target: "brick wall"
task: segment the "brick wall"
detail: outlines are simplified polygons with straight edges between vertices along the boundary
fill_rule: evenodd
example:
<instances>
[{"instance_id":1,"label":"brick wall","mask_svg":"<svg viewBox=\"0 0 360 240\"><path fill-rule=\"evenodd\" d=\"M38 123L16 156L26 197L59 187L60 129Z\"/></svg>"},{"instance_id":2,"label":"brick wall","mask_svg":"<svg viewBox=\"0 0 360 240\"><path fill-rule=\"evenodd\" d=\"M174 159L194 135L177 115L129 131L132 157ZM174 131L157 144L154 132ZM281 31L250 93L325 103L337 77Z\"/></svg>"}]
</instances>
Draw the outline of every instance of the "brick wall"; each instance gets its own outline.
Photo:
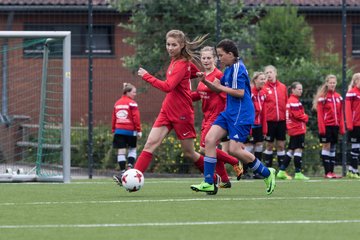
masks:
<instances>
[{"instance_id":1,"label":"brick wall","mask_svg":"<svg viewBox=\"0 0 360 240\"><path fill-rule=\"evenodd\" d=\"M122 94L122 86L123 82L130 82L137 86L139 94L136 99L140 107L142 122L152 122L157 115L165 94L151 87L122 66L121 57L132 54L134 50L127 45L123 43L122 39L130 34L117 25L121 22L127 21L127 18L116 13L108 13L94 13L94 24L111 24L115 26L114 38L115 44L115 52L114 56L102 57L94 57L93 64L93 114L95 123L110 123L113 104ZM87 124L88 104L88 61L86 57L72 57L72 82L71 86L72 92L72 123L76 124L80 122ZM314 29L314 35L316 42L316 49L323 49L327 41L332 39L335 45L334 51L339 52L341 57L341 16L332 14L313 14L307 16L307 20ZM15 14L13 25L13 30L23 30L24 23L50 23L65 24L74 23L87 25L87 14L76 12L52 12L43 13L39 12L31 13L21 12ZM359 17L355 15L350 17L347 28L348 36L348 57L351 57L351 50L352 38L351 24L360 22ZM355 58L351 58L351 66L354 66L355 71L360 71L360 59ZM6 14L0 12L0 26L1 30L5 30L6 18ZM20 66L23 64L31 64L28 59L23 59L22 62L16 62ZM11 87L18 88L27 87L25 82L21 85ZM38 103L34 99L34 105Z\"/></svg>"},{"instance_id":2,"label":"brick wall","mask_svg":"<svg viewBox=\"0 0 360 240\"><path fill-rule=\"evenodd\" d=\"M130 82L135 85L138 89L139 94L135 100L139 103L142 121L151 123L157 115L161 105L164 95L163 93L151 87L146 87L147 84L138 77L134 75L127 69L122 66L121 57L133 54L133 49L122 41L123 38L129 36L129 32L127 32L122 28L118 27L118 24L123 21L127 21L127 18L113 13L108 14L94 14L94 24L110 24L115 26L114 38L115 46L115 52L113 56L99 57L94 57L93 62L93 114L95 124L103 123L107 124L111 124L111 115L114 102L122 95L122 90L123 82ZM71 114L72 124L84 123L87 124L88 108L88 60L86 56L78 57L78 56L72 57L71 70L72 110ZM46 14L23 13L15 16L12 30L23 30L24 23L53 23L66 24L68 23L87 24L87 15L78 13L66 14L62 13ZM14 89L20 89L25 88L35 79L24 82L17 82L14 86L9 77L9 86ZM40 60L31 60L23 58L19 58L16 63L10 61L9 64L16 64L20 67L24 65L32 64L31 61L42 61ZM5 30L6 16L0 14L0 24L1 30ZM28 99L39 105L37 98L38 94L34 93L34 99ZM31 116L34 121L37 121L37 116ZM15 101L10 95L8 101ZM20 55L23 52L18 51Z\"/></svg>"}]
</instances>

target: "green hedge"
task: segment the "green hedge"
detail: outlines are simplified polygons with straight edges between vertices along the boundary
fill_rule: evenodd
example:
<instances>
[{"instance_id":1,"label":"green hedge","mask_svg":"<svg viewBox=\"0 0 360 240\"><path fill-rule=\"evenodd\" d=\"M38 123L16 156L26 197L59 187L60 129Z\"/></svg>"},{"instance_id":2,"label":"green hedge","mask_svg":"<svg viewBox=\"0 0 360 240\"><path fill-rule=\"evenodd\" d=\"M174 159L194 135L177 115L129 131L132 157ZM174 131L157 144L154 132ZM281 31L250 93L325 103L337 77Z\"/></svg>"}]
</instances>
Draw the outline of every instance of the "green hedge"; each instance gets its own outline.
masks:
<instances>
[{"instance_id":1,"label":"green hedge","mask_svg":"<svg viewBox=\"0 0 360 240\"><path fill-rule=\"evenodd\" d=\"M163 141L159 148L155 151L153 160L149 167L148 172L161 173L174 173L179 174L198 173L198 171L191 160L184 159L182 154L180 142L172 131ZM94 163L93 167L97 169L119 169L116 160L116 151L112 147L112 143L113 135L108 126L100 126L95 128L94 127L93 142L93 157ZM321 150L321 146L316 133L308 131L305 142L305 149L303 155L303 168L305 173L311 175L320 175L322 170L322 164L319 158L319 154ZM72 150L72 166L84 167L88 167L87 143L88 145L87 137L84 132L78 131L72 131L72 144L77 143L80 145L79 150ZM138 156L143 148L150 130L151 126L147 124L143 124L143 137L138 140ZM294 169L292 162L288 169L289 173L293 173ZM195 148L199 150L199 139L195 139ZM228 174L232 174L232 167L227 165ZM277 167L276 158L274 154L274 166ZM79 142L80 138L85 139Z\"/></svg>"},{"instance_id":2,"label":"green hedge","mask_svg":"<svg viewBox=\"0 0 360 240\"><path fill-rule=\"evenodd\" d=\"M194 171L192 161L184 159L182 154L180 142L176 138L175 134L172 131L163 141L163 142L154 154L153 160L148 170L151 172L174 173L190 173ZM93 167L101 169L117 169L118 167L116 160L116 150L112 148L112 143L113 135L108 126L100 126L95 128L94 127L93 140ZM84 167L88 167L88 155L87 151L88 147L88 143L87 136L85 137L83 132L73 131L72 134L72 144L79 144L79 150L73 151L72 154L72 166ZM144 147L144 146L150 131L151 126L147 124L142 124L143 133L143 137L138 140L138 156ZM195 140L196 147L199 147L199 141ZM84 139L80 141L77 139Z\"/></svg>"}]
</instances>

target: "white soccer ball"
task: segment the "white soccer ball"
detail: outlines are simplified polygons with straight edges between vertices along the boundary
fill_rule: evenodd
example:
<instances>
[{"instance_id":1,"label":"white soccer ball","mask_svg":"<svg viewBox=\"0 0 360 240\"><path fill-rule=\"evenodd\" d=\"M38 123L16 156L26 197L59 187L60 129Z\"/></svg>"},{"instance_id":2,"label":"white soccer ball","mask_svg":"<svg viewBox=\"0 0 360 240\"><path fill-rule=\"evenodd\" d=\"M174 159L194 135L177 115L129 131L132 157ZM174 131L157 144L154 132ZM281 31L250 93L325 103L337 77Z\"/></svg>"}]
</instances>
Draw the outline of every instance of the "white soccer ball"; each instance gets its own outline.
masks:
<instances>
[{"instance_id":1,"label":"white soccer ball","mask_svg":"<svg viewBox=\"0 0 360 240\"><path fill-rule=\"evenodd\" d=\"M123 173L121 180L122 184L122 185L126 190L130 192L134 192L140 190L141 188L144 184L144 177L141 171L140 171L136 169L130 169Z\"/></svg>"}]
</instances>

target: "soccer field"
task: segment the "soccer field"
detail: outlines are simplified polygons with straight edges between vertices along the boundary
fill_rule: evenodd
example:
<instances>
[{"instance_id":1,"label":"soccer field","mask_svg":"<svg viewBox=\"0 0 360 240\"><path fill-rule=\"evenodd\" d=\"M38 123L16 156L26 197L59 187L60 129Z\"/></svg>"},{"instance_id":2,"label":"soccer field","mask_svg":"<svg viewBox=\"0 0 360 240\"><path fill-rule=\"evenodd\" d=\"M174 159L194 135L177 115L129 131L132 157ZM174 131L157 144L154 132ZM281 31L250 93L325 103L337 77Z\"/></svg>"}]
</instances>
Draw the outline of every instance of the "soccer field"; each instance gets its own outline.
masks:
<instances>
[{"instance_id":1,"label":"soccer field","mask_svg":"<svg viewBox=\"0 0 360 240\"><path fill-rule=\"evenodd\" d=\"M277 181L277 187L272 195L265 195L265 186L262 180L249 180L233 181L232 189L220 189L216 196L208 196L203 193L195 193L190 190L190 185L199 183L201 178L181 179L177 178L155 179L146 178L144 187L139 192L129 193L113 183L111 179L78 180L68 184L42 183L0 183L1 194L0 203L0 239L30 239L75 239L79 240L108 239L140 240L145 239L157 240L192 239L196 240L207 239L278 239L355 239L359 237L360 229L360 181L343 179L339 180L317 179L303 182L295 181Z\"/></svg>"}]
</instances>

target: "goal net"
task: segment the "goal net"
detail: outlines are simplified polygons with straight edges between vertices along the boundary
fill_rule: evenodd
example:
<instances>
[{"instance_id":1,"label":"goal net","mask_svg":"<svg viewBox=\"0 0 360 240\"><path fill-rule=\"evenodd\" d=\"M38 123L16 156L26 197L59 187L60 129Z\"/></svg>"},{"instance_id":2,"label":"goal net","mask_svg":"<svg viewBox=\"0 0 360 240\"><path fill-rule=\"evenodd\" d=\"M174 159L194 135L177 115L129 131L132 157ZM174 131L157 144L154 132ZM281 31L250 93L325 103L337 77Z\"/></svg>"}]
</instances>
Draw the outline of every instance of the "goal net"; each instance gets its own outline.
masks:
<instances>
[{"instance_id":1,"label":"goal net","mask_svg":"<svg viewBox=\"0 0 360 240\"><path fill-rule=\"evenodd\" d=\"M1 101L0 124L0 182L45 181L51 181L70 182L70 152L71 148L70 137L70 63L71 59L70 48L70 32L4 31L0 32L0 75Z\"/></svg>"}]
</instances>

